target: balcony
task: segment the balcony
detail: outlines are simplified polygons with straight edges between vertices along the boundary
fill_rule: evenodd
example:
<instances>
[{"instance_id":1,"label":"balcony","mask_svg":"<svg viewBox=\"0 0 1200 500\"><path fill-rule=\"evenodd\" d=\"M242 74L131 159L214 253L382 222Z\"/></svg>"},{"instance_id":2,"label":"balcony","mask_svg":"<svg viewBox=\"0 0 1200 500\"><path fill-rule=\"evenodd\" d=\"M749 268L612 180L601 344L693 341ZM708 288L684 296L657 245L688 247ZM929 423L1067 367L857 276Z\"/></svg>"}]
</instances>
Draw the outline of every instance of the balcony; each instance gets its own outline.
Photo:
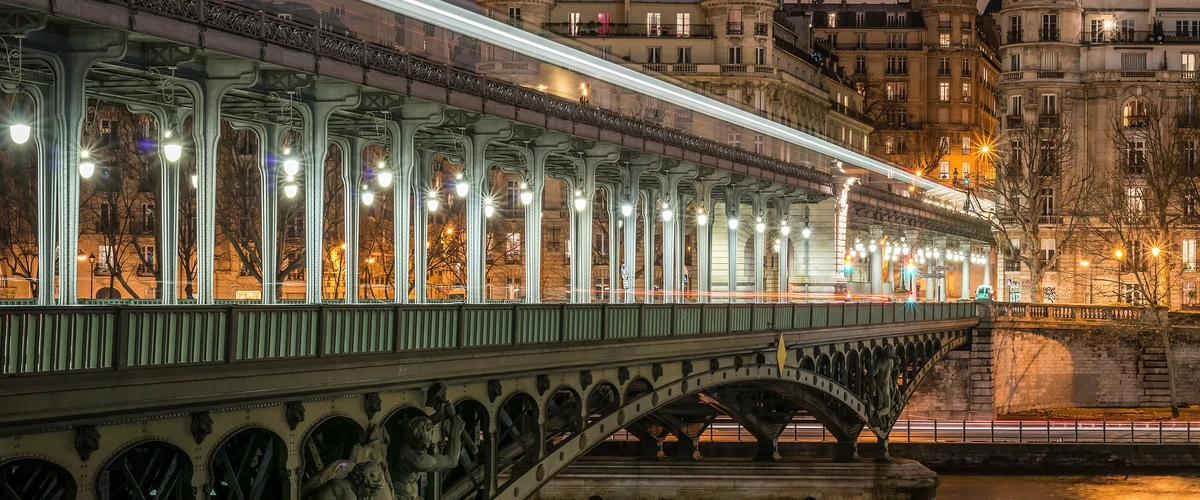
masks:
<instances>
[{"instance_id":1,"label":"balcony","mask_svg":"<svg viewBox=\"0 0 1200 500\"><path fill-rule=\"evenodd\" d=\"M950 29L952 25L952 22L947 20L948 21L939 21L938 26L939 29Z\"/></svg>"},{"instance_id":2,"label":"balcony","mask_svg":"<svg viewBox=\"0 0 1200 500\"><path fill-rule=\"evenodd\" d=\"M1023 43L1023 30L1009 30L1007 33L1007 37L1006 39L1008 44Z\"/></svg>"},{"instance_id":3,"label":"balcony","mask_svg":"<svg viewBox=\"0 0 1200 500\"><path fill-rule=\"evenodd\" d=\"M907 76L908 72L906 67L902 68L889 68L885 70L885 76Z\"/></svg>"},{"instance_id":4,"label":"balcony","mask_svg":"<svg viewBox=\"0 0 1200 500\"><path fill-rule=\"evenodd\" d=\"M972 97L970 96L962 96L962 102L965 103L971 103L972 101Z\"/></svg>"},{"instance_id":5,"label":"balcony","mask_svg":"<svg viewBox=\"0 0 1200 500\"><path fill-rule=\"evenodd\" d=\"M1145 129L1150 121L1146 115L1131 115L1124 118L1124 128L1129 129Z\"/></svg>"},{"instance_id":6,"label":"balcony","mask_svg":"<svg viewBox=\"0 0 1200 500\"><path fill-rule=\"evenodd\" d=\"M964 77L970 77L972 76L972 72L970 70L966 69L965 69L961 72L961 76Z\"/></svg>"},{"instance_id":7,"label":"balcony","mask_svg":"<svg viewBox=\"0 0 1200 500\"><path fill-rule=\"evenodd\" d=\"M756 22L754 26L754 36L768 36L768 23L760 23Z\"/></svg>"},{"instance_id":8,"label":"balcony","mask_svg":"<svg viewBox=\"0 0 1200 500\"><path fill-rule=\"evenodd\" d=\"M1195 36L1188 32L1168 31L1159 32L1143 30L1126 30L1117 29L1113 30L1104 30L1081 33L1081 42L1088 44L1106 44L1119 43L1128 44L1145 43L1168 44L1200 44L1200 36Z\"/></svg>"},{"instance_id":9,"label":"balcony","mask_svg":"<svg viewBox=\"0 0 1200 500\"><path fill-rule=\"evenodd\" d=\"M1039 79L1060 79L1064 78L1065 74L1063 71L1037 71L1035 76Z\"/></svg>"},{"instance_id":10,"label":"balcony","mask_svg":"<svg viewBox=\"0 0 1200 500\"><path fill-rule=\"evenodd\" d=\"M1023 115L1011 115L1005 117L1006 128L1012 129L1019 128L1023 126Z\"/></svg>"},{"instance_id":11,"label":"balcony","mask_svg":"<svg viewBox=\"0 0 1200 500\"><path fill-rule=\"evenodd\" d=\"M1057 113L1040 113L1038 122L1040 127L1045 128L1057 127L1060 123L1060 115Z\"/></svg>"},{"instance_id":12,"label":"balcony","mask_svg":"<svg viewBox=\"0 0 1200 500\"><path fill-rule=\"evenodd\" d=\"M1047 42L1045 41L1055 42L1060 41L1060 30L1056 29L1039 29L1039 41Z\"/></svg>"},{"instance_id":13,"label":"balcony","mask_svg":"<svg viewBox=\"0 0 1200 500\"><path fill-rule=\"evenodd\" d=\"M714 27L710 24L656 24L634 23L616 23L602 24L594 22L586 23L547 23L543 24L544 29L554 34L569 37L643 37L656 38L660 37L703 38L710 38L714 36Z\"/></svg>"},{"instance_id":14,"label":"balcony","mask_svg":"<svg viewBox=\"0 0 1200 500\"><path fill-rule=\"evenodd\" d=\"M960 24L960 29L965 30L970 30L972 27L972 23L969 21L962 21Z\"/></svg>"},{"instance_id":15,"label":"balcony","mask_svg":"<svg viewBox=\"0 0 1200 500\"><path fill-rule=\"evenodd\" d=\"M727 22L726 31L726 35L740 35L744 34L744 22Z\"/></svg>"}]
</instances>

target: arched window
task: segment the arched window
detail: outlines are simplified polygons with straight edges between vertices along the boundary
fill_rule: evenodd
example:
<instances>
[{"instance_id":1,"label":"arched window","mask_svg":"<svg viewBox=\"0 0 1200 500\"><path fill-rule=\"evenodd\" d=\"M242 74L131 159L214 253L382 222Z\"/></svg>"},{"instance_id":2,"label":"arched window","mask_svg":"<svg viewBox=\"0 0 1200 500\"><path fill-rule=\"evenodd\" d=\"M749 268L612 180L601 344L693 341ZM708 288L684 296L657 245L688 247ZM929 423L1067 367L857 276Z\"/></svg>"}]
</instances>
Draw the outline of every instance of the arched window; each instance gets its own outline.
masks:
<instances>
[{"instance_id":1,"label":"arched window","mask_svg":"<svg viewBox=\"0 0 1200 500\"><path fill-rule=\"evenodd\" d=\"M1129 128L1142 128L1146 126L1147 117L1146 102L1141 99L1134 99L1127 102L1123 110L1123 126Z\"/></svg>"}]
</instances>

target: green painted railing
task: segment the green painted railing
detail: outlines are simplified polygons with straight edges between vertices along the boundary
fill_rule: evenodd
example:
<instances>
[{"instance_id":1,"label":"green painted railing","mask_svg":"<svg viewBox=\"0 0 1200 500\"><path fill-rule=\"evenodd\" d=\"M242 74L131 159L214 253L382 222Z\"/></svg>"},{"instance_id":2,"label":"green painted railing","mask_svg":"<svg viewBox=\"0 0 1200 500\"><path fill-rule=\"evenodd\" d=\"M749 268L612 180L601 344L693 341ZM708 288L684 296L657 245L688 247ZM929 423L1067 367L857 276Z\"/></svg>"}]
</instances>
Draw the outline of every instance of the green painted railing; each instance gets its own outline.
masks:
<instances>
[{"instance_id":1,"label":"green painted railing","mask_svg":"<svg viewBox=\"0 0 1200 500\"><path fill-rule=\"evenodd\" d=\"M0 306L0 374L14 375L93 370L125 370L160 366L393 353L430 350L568 343L587 343L694 335L722 335L779 330L786 331L930 320L973 318L977 315L974 302L948 303L684 304L430 304L410 305L382 304L158 306L124 306L96 305L64 307Z\"/></svg>"}]
</instances>

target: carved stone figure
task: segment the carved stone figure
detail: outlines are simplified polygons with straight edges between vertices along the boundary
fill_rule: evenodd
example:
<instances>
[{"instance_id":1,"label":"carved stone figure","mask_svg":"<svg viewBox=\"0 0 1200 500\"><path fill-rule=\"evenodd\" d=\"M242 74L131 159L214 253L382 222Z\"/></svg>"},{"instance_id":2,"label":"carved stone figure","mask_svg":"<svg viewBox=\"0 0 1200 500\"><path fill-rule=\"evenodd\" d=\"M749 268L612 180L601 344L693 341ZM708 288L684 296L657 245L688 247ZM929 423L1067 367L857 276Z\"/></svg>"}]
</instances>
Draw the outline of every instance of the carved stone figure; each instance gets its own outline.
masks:
<instances>
[{"instance_id":1,"label":"carved stone figure","mask_svg":"<svg viewBox=\"0 0 1200 500\"><path fill-rule=\"evenodd\" d=\"M401 441L390 456L389 465L396 498L400 500L419 500L419 481L422 474L452 469L458 464L462 446L462 436L466 425L460 417L454 417L449 436L449 444L444 454L438 452L434 435L434 425L430 419L424 416L418 416L410 419L404 423Z\"/></svg>"},{"instance_id":2,"label":"carved stone figure","mask_svg":"<svg viewBox=\"0 0 1200 500\"><path fill-rule=\"evenodd\" d=\"M370 461L357 463L350 471L345 478L334 478L325 482L306 496L306 500L382 500L390 497L386 477L387 471L381 464Z\"/></svg>"},{"instance_id":3,"label":"carved stone figure","mask_svg":"<svg viewBox=\"0 0 1200 500\"><path fill-rule=\"evenodd\" d=\"M301 486L301 497L307 500L392 500L396 498L393 492L387 458L387 454L390 438L383 425L374 425L368 429L368 436L365 442L355 444L352 448L348 460L340 460L332 462Z\"/></svg>"},{"instance_id":4,"label":"carved stone figure","mask_svg":"<svg viewBox=\"0 0 1200 500\"><path fill-rule=\"evenodd\" d=\"M876 416L882 421L890 421L889 417L892 411L894 386L897 378L896 367L896 355L894 346L888 346L882 355L876 360L871 369L871 376L874 388L873 401Z\"/></svg>"}]
</instances>

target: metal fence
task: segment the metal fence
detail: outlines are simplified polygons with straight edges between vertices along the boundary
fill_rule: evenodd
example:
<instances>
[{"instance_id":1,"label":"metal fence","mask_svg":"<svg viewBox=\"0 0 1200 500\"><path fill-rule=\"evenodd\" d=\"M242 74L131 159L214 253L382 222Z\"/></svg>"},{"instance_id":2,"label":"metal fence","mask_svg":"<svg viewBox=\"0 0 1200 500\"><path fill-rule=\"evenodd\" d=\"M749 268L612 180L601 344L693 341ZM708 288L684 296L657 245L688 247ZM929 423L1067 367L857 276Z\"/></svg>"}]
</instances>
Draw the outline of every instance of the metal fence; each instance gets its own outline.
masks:
<instances>
[{"instance_id":1,"label":"metal fence","mask_svg":"<svg viewBox=\"0 0 1200 500\"><path fill-rule=\"evenodd\" d=\"M1200 443L1200 422L1172 421L1082 421L1078 420L1058 421L1023 421L901 420L896 423L889 437L891 443L947 443L1034 444L1038 443L1083 444L1097 443L1124 444L1177 444ZM837 440L820 424L811 420L790 423L780 436L780 442L833 442ZM717 422L710 426L700 438L702 442L754 442L755 438L741 426L731 422ZM622 430L610 439L621 441L637 440ZM876 442L875 436L869 432L863 432L859 442Z\"/></svg>"},{"instance_id":2,"label":"metal fence","mask_svg":"<svg viewBox=\"0 0 1200 500\"><path fill-rule=\"evenodd\" d=\"M0 372L7 375L88 370L126 369L167 365L241 362L270 359L337 356L410 351L560 343L823 328L976 317L975 303L950 303L680 304L489 304L354 305L76 306L72 307L0 306Z\"/></svg>"}]
</instances>

